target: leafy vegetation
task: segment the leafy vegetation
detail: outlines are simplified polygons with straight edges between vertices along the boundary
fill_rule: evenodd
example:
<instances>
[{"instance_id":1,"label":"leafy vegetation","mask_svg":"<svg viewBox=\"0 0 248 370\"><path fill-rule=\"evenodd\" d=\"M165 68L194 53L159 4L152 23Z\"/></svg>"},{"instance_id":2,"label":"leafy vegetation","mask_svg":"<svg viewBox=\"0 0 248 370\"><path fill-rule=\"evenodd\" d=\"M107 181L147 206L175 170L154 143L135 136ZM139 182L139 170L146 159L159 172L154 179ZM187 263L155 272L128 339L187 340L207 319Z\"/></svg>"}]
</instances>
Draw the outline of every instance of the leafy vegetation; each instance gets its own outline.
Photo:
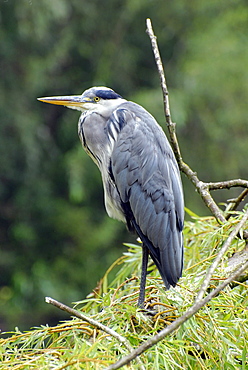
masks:
<instances>
[{"instance_id":1,"label":"leafy vegetation","mask_svg":"<svg viewBox=\"0 0 248 370\"><path fill-rule=\"evenodd\" d=\"M84 300L76 303L76 308L122 335L130 342L131 346L136 347L181 315L192 305L207 270L221 246L242 215L231 218L224 226L219 226L213 217L200 217L193 215L191 221L186 222L184 234L186 247L184 276L176 288L166 291L156 269L151 265L151 272L148 276L146 295L146 304L148 309L155 311L155 315L150 315L136 308L138 295L141 253L140 245L127 245L128 249L107 271L96 289ZM220 369L246 369L248 362L247 354L248 348L247 340L248 326L247 307L248 303L247 286L240 282L235 288L228 287L205 306L175 332L144 353L140 358L146 369ZM72 318L51 327L47 325L25 332L16 331L9 337L0 341L0 368L23 369L103 369L127 353L126 348L116 339L78 319ZM225 271L228 257L244 248L244 241L237 237L211 280L210 289L217 285L226 275ZM125 369L140 369L140 365L134 361Z\"/></svg>"}]
</instances>

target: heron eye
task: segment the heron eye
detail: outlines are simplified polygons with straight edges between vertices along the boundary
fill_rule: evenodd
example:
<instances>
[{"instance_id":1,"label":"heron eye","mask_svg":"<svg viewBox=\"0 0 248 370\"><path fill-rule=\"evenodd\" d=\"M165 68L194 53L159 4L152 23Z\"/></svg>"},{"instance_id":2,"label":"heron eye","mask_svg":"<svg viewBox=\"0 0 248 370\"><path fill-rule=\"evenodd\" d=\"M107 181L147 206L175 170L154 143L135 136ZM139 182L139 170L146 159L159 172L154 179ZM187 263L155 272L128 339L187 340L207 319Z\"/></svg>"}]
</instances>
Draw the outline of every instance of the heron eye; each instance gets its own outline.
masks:
<instances>
[{"instance_id":1,"label":"heron eye","mask_svg":"<svg viewBox=\"0 0 248 370\"><path fill-rule=\"evenodd\" d=\"M100 100L101 99L97 96L94 97L94 102L99 102Z\"/></svg>"}]
</instances>

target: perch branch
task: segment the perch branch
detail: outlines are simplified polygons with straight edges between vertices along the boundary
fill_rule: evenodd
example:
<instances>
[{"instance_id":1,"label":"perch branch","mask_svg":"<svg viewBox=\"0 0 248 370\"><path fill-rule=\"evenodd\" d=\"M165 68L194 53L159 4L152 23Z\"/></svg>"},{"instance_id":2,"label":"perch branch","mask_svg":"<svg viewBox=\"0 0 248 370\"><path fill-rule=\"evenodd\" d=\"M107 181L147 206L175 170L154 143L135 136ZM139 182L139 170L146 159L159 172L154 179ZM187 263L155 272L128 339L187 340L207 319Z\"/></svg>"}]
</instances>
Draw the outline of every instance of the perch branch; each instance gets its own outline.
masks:
<instances>
[{"instance_id":1,"label":"perch branch","mask_svg":"<svg viewBox=\"0 0 248 370\"><path fill-rule=\"evenodd\" d=\"M205 298L198 302L195 302L184 314L173 322L168 326L161 330L160 332L149 339L126 356L122 358L118 361L104 370L114 370L118 369L127 364L148 349L153 346L180 327L184 323L196 313L204 306L222 290L245 271L248 267L248 261L246 261L241 267L235 270L233 274L232 274L222 283L207 295Z\"/></svg>"},{"instance_id":2,"label":"perch branch","mask_svg":"<svg viewBox=\"0 0 248 370\"><path fill-rule=\"evenodd\" d=\"M129 352L133 350L133 349L127 340L122 336L112 329L95 320L68 306L50 297L45 297L45 302L49 304L51 304L60 309L70 314L71 315L76 317L87 322L93 326L105 332L119 341ZM142 370L145 370L144 366L139 358L137 358L137 360Z\"/></svg>"},{"instance_id":3,"label":"perch branch","mask_svg":"<svg viewBox=\"0 0 248 370\"><path fill-rule=\"evenodd\" d=\"M203 200L206 206L208 207L219 223L224 223L226 219L222 211L217 205L211 195L209 190L213 190L237 186L248 187L248 181L242 180L233 180L216 183L205 183L199 180L197 175L182 159L178 142L175 129L176 124L172 122L169 103L169 94L167 86L162 62L158 46L156 37L154 34L150 18L146 20L147 27L146 31L150 38L155 60L160 78L160 81L163 94L165 116L170 138L171 145L178 163L180 170L185 173L190 180L196 188L198 192Z\"/></svg>"}]
</instances>

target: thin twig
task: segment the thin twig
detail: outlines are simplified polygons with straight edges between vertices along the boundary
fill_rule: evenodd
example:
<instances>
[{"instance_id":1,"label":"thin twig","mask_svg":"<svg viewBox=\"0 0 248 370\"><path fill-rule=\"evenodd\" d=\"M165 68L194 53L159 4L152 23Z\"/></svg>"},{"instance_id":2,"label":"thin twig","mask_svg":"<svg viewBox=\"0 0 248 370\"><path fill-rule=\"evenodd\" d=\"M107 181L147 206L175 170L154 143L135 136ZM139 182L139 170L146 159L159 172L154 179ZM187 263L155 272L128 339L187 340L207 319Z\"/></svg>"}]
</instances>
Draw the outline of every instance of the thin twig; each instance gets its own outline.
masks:
<instances>
[{"instance_id":1,"label":"thin twig","mask_svg":"<svg viewBox=\"0 0 248 370\"><path fill-rule=\"evenodd\" d=\"M226 214L226 219L230 218L231 214L232 211L236 210L239 205L245 198L248 194L248 187L246 190L245 188L237 198L228 200L229 203L227 207L226 208L225 212L227 213L228 212L227 216Z\"/></svg>"},{"instance_id":2,"label":"thin twig","mask_svg":"<svg viewBox=\"0 0 248 370\"><path fill-rule=\"evenodd\" d=\"M209 190L229 189L232 187L241 187L248 188L248 182L247 180L239 179L235 179L231 180L224 181L218 182L210 182L205 184L208 186Z\"/></svg>"},{"instance_id":3,"label":"thin twig","mask_svg":"<svg viewBox=\"0 0 248 370\"><path fill-rule=\"evenodd\" d=\"M179 166L182 161L182 157L180 151L180 150L175 132L175 123L172 122L169 103L169 94L166 82L163 65L157 43L157 39L153 31L151 21L148 17L147 21L147 29L146 31L150 38L155 60L159 74L161 86L163 94L164 104L164 109L167 126L170 134L170 141Z\"/></svg>"},{"instance_id":4,"label":"thin twig","mask_svg":"<svg viewBox=\"0 0 248 370\"><path fill-rule=\"evenodd\" d=\"M87 322L97 328L105 332L119 341L129 352L134 350L133 349L133 348L130 344L127 339L122 336L112 329L93 319L70 307L50 297L45 297L45 302L49 304L51 304L60 309L70 314L71 315L76 317ZM144 366L141 361L140 358L137 358L137 362L138 362L141 369L145 370Z\"/></svg>"},{"instance_id":5,"label":"thin twig","mask_svg":"<svg viewBox=\"0 0 248 370\"><path fill-rule=\"evenodd\" d=\"M153 346L180 327L183 324L196 313L221 291L241 274L248 268L248 260L239 269L235 270L233 274L231 275L222 283L212 291L202 300L193 304L184 314L158 333L145 342L134 350L128 355L120 359L120 360L104 369L107 370L114 370L118 369L127 364L141 354Z\"/></svg>"},{"instance_id":6,"label":"thin twig","mask_svg":"<svg viewBox=\"0 0 248 370\"><path fill-rule=\"evenodd\" d=\"M203 297L209 285L210 280L221 259L230 246L232 241L245 224L248 218L248 210L247 210L244 215L243 217L236 227L235 227L226 240L214 261L210 267L205 277L201 287L196 298L195 303L200 302Z\"/></svg>"}]
</instances>

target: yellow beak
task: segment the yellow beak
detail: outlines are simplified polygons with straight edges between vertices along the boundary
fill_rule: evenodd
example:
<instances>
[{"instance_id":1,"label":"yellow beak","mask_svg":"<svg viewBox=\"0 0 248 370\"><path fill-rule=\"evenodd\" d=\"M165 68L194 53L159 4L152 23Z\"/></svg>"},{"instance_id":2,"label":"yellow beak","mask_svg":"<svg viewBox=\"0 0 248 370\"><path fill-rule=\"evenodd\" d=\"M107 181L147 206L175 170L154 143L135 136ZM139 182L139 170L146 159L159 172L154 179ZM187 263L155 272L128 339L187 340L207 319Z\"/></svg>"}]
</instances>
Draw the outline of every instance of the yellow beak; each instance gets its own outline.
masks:
<instances>
[{"instance_id":1,"label":"yellow beak","mask_svg":"<svg viewBox=\"0 0 248 370\"><path fill-rule=\"evenodd\" d=\"M90 98L82 98L82 96L78 95L80 96L63 96L49 97L45 97L37 98L37 100L50 104L61 105L71 108L75 107L76 109L79 108L83 108L83 105L86 103L90 102Z\"/></svg>"}]
</instances>

